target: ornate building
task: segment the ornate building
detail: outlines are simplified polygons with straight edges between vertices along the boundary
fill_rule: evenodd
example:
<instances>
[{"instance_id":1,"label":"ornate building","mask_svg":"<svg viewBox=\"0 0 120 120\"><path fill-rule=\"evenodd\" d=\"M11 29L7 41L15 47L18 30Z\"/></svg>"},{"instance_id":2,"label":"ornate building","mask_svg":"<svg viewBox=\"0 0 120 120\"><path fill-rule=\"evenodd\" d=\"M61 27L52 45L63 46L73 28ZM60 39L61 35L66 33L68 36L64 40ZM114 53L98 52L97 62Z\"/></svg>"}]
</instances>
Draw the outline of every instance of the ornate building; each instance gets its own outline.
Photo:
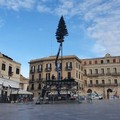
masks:
<instances>
[{"instance_id":1,"label":"ornate building","mask_svg":"<svg viewBox=\"0 0 120 120\"><path fill-rule=\"evenodd\" d=\"M65 56L63 57L62 74L62 79L69 78L67 79L72 78L76 81L78 82L78 91L85 94L88 92L94 92L101 95L105 98L109 98L111 94L112 95L114 94L119 95L120 93L120 86L119 88L120 82L120 56L110 56L110 54L106 54L105 57L97 58L84 59L80 59L76 56ZM38 96L40 92L40 90L42 86L42 82L46 80L52 80L53 78L57 80L57 74L55 66L55 56L51 56L49 57L32 60L29 62L30 66L30 70L29 79L30 77L29 86L29 90L34 93L34 96ZM58 66L60 70L61 68L61 62L59 59Z\"/></svg>"},{"instance_id":2,"label":"ornate building","mask_svg":"<svg viewBox=\"0 0 120 120\"><path fill-rule=\"evenodd\" d=\"M20 74L21 64L17 62L16 62L11 58L5 55L0 53L0 101L4 101L5 102L7 97L10 96L11 92L19 88L20 80ZM4 99L4 100L1 99L5 98Z\"/></svg>"},{"instance_id":3,"label":"ornate building","mask_svg":"<svg viewBox=\"0 0 120 120\"><path fill-rule=\"evenodd\" d=\"M40 92L40 90L42 86L43 81L55 79L58 80L57 75L58 77L55 65L55 62L56 56L51 56L49 57L44 58L33 60L32 60L29 62L30 66L30 74L29 79L30 77L29 86L29 90L34 93L34 96L38 96ZM65 79L69 79L73 78L74 80L78 82L78 89L81 90L82 90L84 86L83 83L84 83L83 80L83 68L81 62L82 62L78 57L74 56L64 56L62 61L62 78L63 80ZM58 68L61 69L61 61L59 58L58 63ZM61 74L59 71L59 77L60 75L61 77L60 73Z\"/></svg>"},{"instance_id":4,"label":"ornate building","mask_svg":"<svg viewBox=\"0 0 120 120\"><path fill-rule=\"evenodd\" d=\"M83 66L84 70L84 83L86 92L95 92L99 94L102 94L104 98L109 98L111 94L112 95L116 95L114 94L119 95L120 93L120 56L110 56L110 54L106 54L105 57L98 58L84 59L82 61Z\"/></svg>"}]
</instances>

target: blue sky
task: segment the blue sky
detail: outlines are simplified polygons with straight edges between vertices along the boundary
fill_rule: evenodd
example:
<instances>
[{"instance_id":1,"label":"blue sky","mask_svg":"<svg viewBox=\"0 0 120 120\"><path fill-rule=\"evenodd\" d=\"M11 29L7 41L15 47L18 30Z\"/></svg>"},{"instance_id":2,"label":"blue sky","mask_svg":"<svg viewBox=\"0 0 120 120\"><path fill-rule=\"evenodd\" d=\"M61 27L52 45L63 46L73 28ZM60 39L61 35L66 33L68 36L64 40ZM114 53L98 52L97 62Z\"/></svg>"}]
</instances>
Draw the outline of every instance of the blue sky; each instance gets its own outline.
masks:
<instances>
[{"instance_id":1,"label":"blue sky","mask_svg":"<svg viewBox=\"0 0 120 120\"><path fill-rule=\"evenodd\" d=\"M56 55L58 50L58 45L59 45L56 41L55 34L58 24L59 20L62 14L65 20L69 35L69 36L65 37L65 40L63 44L64 48L63 55L76 55L80 58L84 58L101 57L108 53L112 55L120 55L120 0L0 0L0 52L7 55L12 58L16 61L21 63L21 74L28 78L29 74L29 66L28 62L32 59L40 58L45 57L52 55Z\"/></svg>"}]
</instances>

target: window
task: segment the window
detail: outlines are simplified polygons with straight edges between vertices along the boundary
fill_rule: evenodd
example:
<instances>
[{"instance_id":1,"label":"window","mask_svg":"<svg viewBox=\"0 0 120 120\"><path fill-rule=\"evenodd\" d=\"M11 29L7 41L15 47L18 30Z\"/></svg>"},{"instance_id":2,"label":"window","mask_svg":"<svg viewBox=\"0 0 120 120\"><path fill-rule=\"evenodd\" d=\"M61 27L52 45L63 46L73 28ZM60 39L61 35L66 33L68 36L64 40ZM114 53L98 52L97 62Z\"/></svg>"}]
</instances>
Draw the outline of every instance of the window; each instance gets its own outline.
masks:
<instances>
[{"instance_id":1,"label":"window","mask_svg":"<svg viewBox=\"0 0 120 120\"><path fill-rule=\"evenodd\" d=\"M76 71L76 78L78 78L78 71Z\"/></svg>"},{"instance_id":2,"label":"window","mask_svg":"<svg viewBox=\"0 0 120 120\"><path fill-rule=\"evenodd\" d=\"M49 62L47 65L46 63L46 67L47 71L49 69L51 69L51 64Z\"/></svg>"},{"instance_id":3,"label":"window","mask_svg":"<svg viewBox=\"0 0 120 120\"><path fill-rule=\"evenodd\" d=\"M81 68L79 63L79 70Z\"/></svg>"},{"instance_id":4,"label":"window","mask_svg":"<svg viewBox=\"0 0 120 120\"><path fill-rule=\"evenodd\" d=\"M101 64L103 64L103 60L101 60Z\"/></svg>"},{"instance_id":5,"label":"window","mask_svg":"<svg viewBox=\"0 0 120 120\"><path fill-rule=\"evenodd\" d=\"M113 73L117 73L117 68L113 68Z\"/></svg>"},{"instance_id":6,"label":"window","mask_svg":"<svg viewBox=\"0 0 120 120\"><path fill-rule=\"evenodd\" d=\"M84 69L84 75L88 74L87 73L86 69L85 71Z\"/></svg>"},{"instance_id":7,"label":"window","mask_svg":"<svg viewBox=\"0 0 120 120\"><path fill-rule=\"evenodd\" d=\"M91 86L93 83L91 79L90 82Z\"/></svg>"},{"instance_id":8,"label":"window","mask_svg":"<svg viewBox=\"0 0 120 120\"><path fill-rule=\"evenodd\" d=\"M72 62L67 62L66 65L67 70L68 69L72 68Z\"/></svg>"},{"instance_id":9,"label":"window","mask_svg":"<svg viewBox=\"0 0 120 120\"><path fill-rule=\"evenodd\" d=\"M76 68L78 68L78 63L76 61Z\"/></svg>"},{"instance_id":10,"label":"window","mask_svg":"<svg viewBox=\"0 0 120 120\"><path fill-rule=\"evenodd\" d=\"M12 76L13 72L12 73L12 68L13 67L9 66L8 75L11 76Z\"/></svg>"},{"instance_id":11,"label":"window","mask_svg":"<svg viewBox=\"0 0 120 120\"><path fill-rule=\"evenodd\" d=\"M41 74L39 74L39 80L41 80Z\"/></svg>"},{"instance_id":12,"label":"window","mask_svg":"<svg viewBox=\"0 0 120 120\"><path fill-rule=\"evenodd\" d=\"M102 80L102 84L105 84L105 82L106 81Z\"/></svg>"},{"instance_id":13,"label":"window","mask_svg":"<svg viewBox=\"0 0 120 120\"><path fill-rule=\"evenodd\" d=\"M79 79L81 79L80 72L79 73Z\"/></svg>"},{"instance_id":14,"label":"window","mask_svg":"<svg viewBox=\"0 0 120 120\"><path fill-rule=\"evenodd\" d=\"M98 69L95 69L95 74L98 74Z\"/></svg>"},{"instance_id":15,"label":"window","mask_svg":"<svg viewBox=\"0 0 120 120\"><path fill-rule=\"evenodd\" d=\"M108 84L111 84L111 80L109 78L108 80Z\"/></svg>"},{"instance_id":16,"label":"window","mask_svg":"<svg viewBox=\"0 0 120 120\"><path fill-rule=\"evenodd\" d=\"M116 59L113 59L113 63L116 63Z\"/></svg>"},{"instance_id":17,"label":"window","mask_svg":"<svg viewBox=\"0 0 120 120\"><path fill-rule=\"evenodd\" d=\"M87 86L87 80L85 80L85 86Z\"/></svg>"},{"instance_id":18,"label":"window","mask_svg":"<svg viewBox=\"0 0 120 120\"><path fill-rule=\"evenodd\" d=\"M6 71L5 70L6 66L3 62L2 66L2 70Z\"/></svg>"},{"instance_id":19,"label":"window","mask_svg":"<svg viewBox=\"0 0 120 120\"><path fill-rule=\"evenodd\" d=\"M97 64L97 60L96 59L95 64Z\"/></svg>"},{"instance_id":20,"label":"window","mask_svg":"<svg viewBox=\"0 0 120 120\"><path fill-rule=\"evenodd\" d=\"M58 68L61 69L62 67L62 63L58 63Z\"/></svg>"},{"instance_id":21,"label":"window","mask_svg":"<svg viewBox=\"0 0 120 120\"><path fill-rule=\"evenodd\" d=\"M107 68L107 73L110 73L110 68Z\"/></svg>"},{"instance_id":22,"label":"window","mask_svg":"<svg viewBox=\"0 0 120 120\"><path fill-rule=\"evenodd\" d=\"M89 69L89 74L92 74L92 69Z\"/></svg>"},{"instance_id":23,"label":"window","mask_svg":"<svg viewBox=\"0 0 120 120\"><path fill-rule=\"evenodd\" d=\"M110 63L110 60L108 58L106 62L109 63Z\"/></svg>"},{"instance_id":24,"label":"window","mask_svg":"<svg viewBox=\"0 0 120 120\"><path fill-rule=\"evenodd\" d=\"M89 64L92 64L92 61L89 61Z\"/></svg>"},{"instance_id":25,"label":"window","mask_svg":"<svg viewBox=\"0 0 120 120\"><path fill-rule=\"evenodd\" d=\"M102 67L101 69L101 73L103 76L104 72L104 69Z\"/></svg>"},{"instance_id":26,"label":"window","mask_svg":"<svg viewBox=\"0 0 120 120\"><path fill-rule=\"evenodd\" d=\"M98 80L96 80L96 84L98 85Z\"/></svg>"},{"instance_id":27,"label":"window","mask_svg":"<svg viewBox=\"0 0 120 120\"><path fill-rule=\"evenodd\" d=\"M72 78L71 77L71 72L68 72L68 79Z\"/></svg>"},{"instance_id":28,"label":"window","mask_svg":"<svg viewBox=\"0 0 120 120\"><path fill-rule=\"evenodd\" d=\"M84 65L86 65L86 61L85 60Z\"/></svg>"},{"instance_id":29,"label":"window","mask_svg":"<svg viewBox=\"0 0 120 120\"><path fill-rule=\"evenodd\" d=\"M34 75L32 75L32 81L34 81Z\"/></svg>"},{"instance_id":30,"label":"window","mask_svg":"<svg viewBox=\"0 0 120 120\"><path fill-rule=\"evenodd\" d=\"M34 84L31 85L31 90L34 90Z\"/></svg>"},{"instance_id":31,"label":"window","mask_svg":"<svg viewBox=\"0 0 120 120\"><path fill-rule=\"evenodd\" d=\"M41 88L41 84L38 84L38 90L42 89Z\"/></svg>"},{"instance_id":32,"label":"window","mask_svg":"<svg viewBox=\"0 0 120 120\"><path fill-rule=\"evenodd\" d=\"M31 71L32 73L35 72L35 66L31 66Z\"/></svg>"},{"instance_id":33,"label":"window","mask_svg":"<svg viewBox=\"0 0 120 120\"><path fill-rule=\"evenodd\" d=\"M117 79L114 79L114 83L117 84L118 84L118 83Z\"/></svg>"},{"instance_id":34,"label":"window","mask_svg":"<svg viewBox=\"0 0 120 120\"><path fill-rule=\"evenodd\" d=\"M42 65L38 65L38 72L42 71Z\"/></svg>"},{"instance_id":35,"label":"window","mask_svg":"<svg viewBox=\"0 0 120 120\"><path fill-rule=\"evenodd\" d=\"M18 68L16 68L16 74L19 74L20 73L20 69Z\"/></svg>"},{"instance_id":36,"label":"window","mask_svg":"<svg viewBox=\"0 0 120 120\"><path fill-rule=\"evenodd\" d=\"M50 80L50 73L46 73L46 80Z\"/></svg>"}]
</instances>

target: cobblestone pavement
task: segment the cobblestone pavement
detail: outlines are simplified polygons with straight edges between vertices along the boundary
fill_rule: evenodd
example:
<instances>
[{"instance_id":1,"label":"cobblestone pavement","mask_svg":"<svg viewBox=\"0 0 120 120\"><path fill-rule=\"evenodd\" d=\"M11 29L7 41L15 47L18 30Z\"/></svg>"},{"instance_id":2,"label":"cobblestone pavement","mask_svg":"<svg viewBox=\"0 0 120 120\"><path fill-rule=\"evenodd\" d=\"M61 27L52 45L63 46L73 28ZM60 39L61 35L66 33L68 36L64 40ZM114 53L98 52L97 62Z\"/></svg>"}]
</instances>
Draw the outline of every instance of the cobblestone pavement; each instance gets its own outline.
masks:
<instances>
[{"instance_id":1,"label":"cobblestone pavement","mask_svg":"<svg viewBox=\"0 0 120 120\"><path fill-rule=\"evenodd\" d=\"M84 102L84 103L79 104L75 103L73 104L46 104L42 105L28 104L4 104L0 103L0 120L120 120L120 100L96 100L98 101L93 101L93 103L92 104Z\"/></svg>"}]
</instances>

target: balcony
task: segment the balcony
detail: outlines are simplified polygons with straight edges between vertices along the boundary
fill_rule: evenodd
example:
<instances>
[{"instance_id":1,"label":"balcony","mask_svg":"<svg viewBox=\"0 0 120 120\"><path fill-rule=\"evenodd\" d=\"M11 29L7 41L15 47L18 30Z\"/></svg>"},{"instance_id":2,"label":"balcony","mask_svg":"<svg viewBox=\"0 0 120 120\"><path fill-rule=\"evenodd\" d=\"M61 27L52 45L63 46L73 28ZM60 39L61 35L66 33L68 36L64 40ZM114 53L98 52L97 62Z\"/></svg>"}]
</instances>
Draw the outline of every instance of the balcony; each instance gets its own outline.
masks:
<instances>
[{"instance_id":1,"label":"balcony","mask_svg":"<svg viewBox=\"0 0 120 120\"><path fill-rule=\"evenodd\" d=\"M61 69L62 68L58 67L58 71L61 71ZM57 68L55 68L55 71L57 71Z\"/></svg>"},{"instance_id":2,"label":"balcony","mask_svg":"<svg viewBox=\"0 0 120 120\"><path fill-rule=\"evenodd\" d=\"M100 83L101 84L89 84L86 86L91 87L117 87L119 85L116 83L110 83L112 84L108 83L104 84Z\"/></svg>"},{"instance_id":3,"label":"balcony","mask_svg":"<svg viewBox=\"0 0 120 120\"><path fill-rule=\"evenodd\" d=\"M87 74L88 77L98 77L100 75L98 74Z\"/></svg>"},{"instance_id":4,"label":"balcony","mask_svg":"<svg viewBox=\"0 0 120 120\"><path fill-rule=\"evenodd\" d=\"M13 74L13 72L12 71L8 71L8 76L12 76Z\"/></svg>"},{"instance_id":5,"label":"balcony","mask_svg":"<svg viewBox=\"0 0 120 120\"><path fill-rule=\"evenodd\" d=\"M47 72L49 72L53 69L51 68L45 68L46 73Z\"/></svg>"},{"instance_id":6,"label":"balcony","mask_svg":"<svg viewBox=\"0 0 120 120\"><path fill-rule=\"evenodd\" d=\"M116 72L110 74L113 76L120 76L120 73Z\"/></svg>"},{"instance_id":7,"label":"balcony","mask_svg":"<svg viewBox=\"0 0 120 120\"><path fill-rule=\"evenodd\" d=\"M30 70L30 74L31 74L35 73L35 69L34 71L32 70Z\"/></svg>"},{"instance_id":8,"label":"balcony","mask_svg":"<svg viewBox=\"0 0 120 120\"><path fill-rule=\"evenodd\" d=\"M43 78L39 78L41 79L36 79L37 84L38 83L41 83L43 80Z\"/></svg>"},{"instance_id":9,"label":"balcony","mask_svg":"<svg viewBox=\"0 0 120 120\"><path fill-rule=\"evenodd\" d=\"M37 69L37 72L40 73L44 70L42 69Z\"/></svg>"},{"instance_id":10,"label":"balcony","mask_svg":"<svg viewBox=\"0 0 120 120\"><path fill-rule=\"evenodd\" d=\"M67 71L71 71L72 70L72 66L66 66L65 69Z\"/></svg>"},{"instance_id":11,"label":"balcony","mask_svg":"<svg viewBox=\"0 0 120 120\"><path fill-rule=\"evenodd\" d=\"M34 83L36 81L33 80L29 80L29 83Z\"/></svg>"}]
</instances>

